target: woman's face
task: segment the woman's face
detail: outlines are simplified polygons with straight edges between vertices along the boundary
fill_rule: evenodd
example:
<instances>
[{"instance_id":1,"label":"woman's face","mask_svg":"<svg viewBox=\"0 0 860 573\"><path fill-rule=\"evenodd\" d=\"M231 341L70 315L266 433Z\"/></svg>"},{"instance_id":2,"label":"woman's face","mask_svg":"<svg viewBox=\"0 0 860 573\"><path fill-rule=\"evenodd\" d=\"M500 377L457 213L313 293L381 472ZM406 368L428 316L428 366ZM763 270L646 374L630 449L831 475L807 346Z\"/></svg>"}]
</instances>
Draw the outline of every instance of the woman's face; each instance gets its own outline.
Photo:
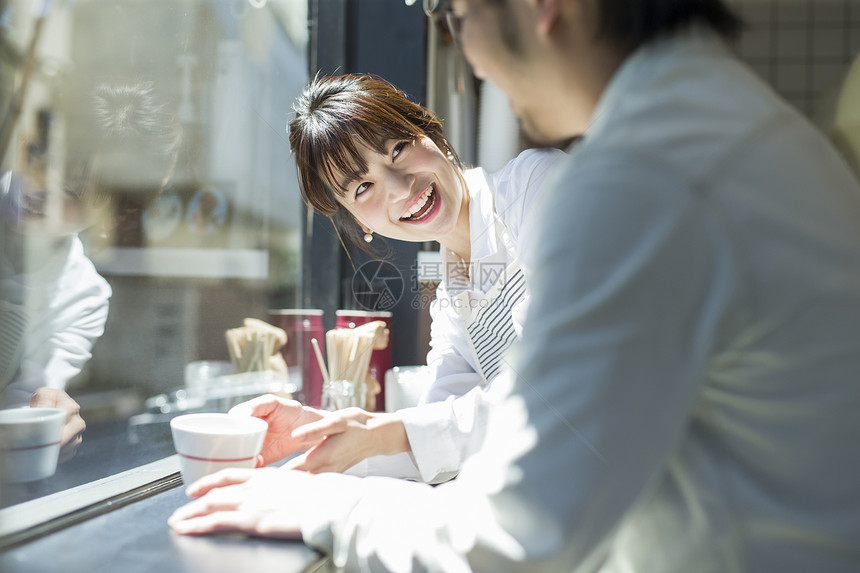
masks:
<instances>
[{"instance_id":1,"label":"woman's face","mask_svg":"<svg viewBox=\"0 0 860 573\"><path fill-rule=\"evenodd\" d=\"M468 204L464 199L465 192L456 168L430 138L425 136L414 139L390 140L385 143L386 154L381 154L367 147L362 148L362 156L369 168L360 179L342 182L347 195L337 198L338 202L354 216L362 227L389 238L415 242L434 240L444 242L446 236L452 233Z\"/></svg>"},{"instance_id":2,"label":"woman's face","mask_svg":"<svg viewBox=\"0 0 860 573\"><path fill-rule=\"evenodd\" d=\"M14 206L16 223L9 228L15 232L50 241L80 232L92 225L92 209L77 197L71 196L56 188L50 188L43 183L26 176L22 177L20 191L9 199Z\"/></svg>"}]
</instances>

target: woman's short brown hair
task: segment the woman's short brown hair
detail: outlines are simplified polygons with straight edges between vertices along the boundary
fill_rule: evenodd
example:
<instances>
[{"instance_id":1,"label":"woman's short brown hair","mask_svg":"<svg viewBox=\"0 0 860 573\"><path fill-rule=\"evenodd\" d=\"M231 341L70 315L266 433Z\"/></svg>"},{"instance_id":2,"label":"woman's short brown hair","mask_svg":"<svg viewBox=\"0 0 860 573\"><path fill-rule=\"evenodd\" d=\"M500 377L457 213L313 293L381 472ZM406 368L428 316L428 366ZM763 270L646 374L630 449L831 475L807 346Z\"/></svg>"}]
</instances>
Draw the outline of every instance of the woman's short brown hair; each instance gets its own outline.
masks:
<instances>
[{"instance_id":1,"label":"woman's short brown hair","mask_svg":"<svg viewBox=\"0 0 860 573\"><path fill-rule=\"evenodd\" d=\"M380 153L386 153L386 143L393 139L411 139L427 136L460 168L460 160L444 135L441 122L430 110L410 100L406 94L378 76L363 74L348 74L339 76L318 77L311 81L293 106L295 117L288 123L290 147L298 168L303 198L307 204L320 213L327 216L337 215L342 225L354 240L360 231L351 216L344 217L345 210L340 209L335 194L343 197L347 191L340 186L339 178L348 177L359 179L367 171L368 166L361 155L363 145Z\"/></svg>"}]
</instances>

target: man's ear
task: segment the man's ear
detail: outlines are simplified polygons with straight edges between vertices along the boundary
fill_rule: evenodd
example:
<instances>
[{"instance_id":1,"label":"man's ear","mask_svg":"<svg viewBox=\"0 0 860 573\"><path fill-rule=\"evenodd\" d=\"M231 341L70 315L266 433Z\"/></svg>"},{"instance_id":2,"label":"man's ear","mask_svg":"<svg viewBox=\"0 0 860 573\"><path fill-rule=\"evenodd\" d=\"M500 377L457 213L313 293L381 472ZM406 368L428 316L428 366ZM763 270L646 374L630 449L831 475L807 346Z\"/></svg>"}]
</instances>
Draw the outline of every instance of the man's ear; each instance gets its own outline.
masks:
<instances>
[{"instance_id":1,"label":"man's ear","mask_svg":"<svg viewBox=\"0 0 860 573\"><path fill-rule=\"evenodd\" d=\"M535 0L536 7L538 11L538 31L543 35L548 35L559 20L561 13L560 0Z\"/></svg>"}]
</instances>

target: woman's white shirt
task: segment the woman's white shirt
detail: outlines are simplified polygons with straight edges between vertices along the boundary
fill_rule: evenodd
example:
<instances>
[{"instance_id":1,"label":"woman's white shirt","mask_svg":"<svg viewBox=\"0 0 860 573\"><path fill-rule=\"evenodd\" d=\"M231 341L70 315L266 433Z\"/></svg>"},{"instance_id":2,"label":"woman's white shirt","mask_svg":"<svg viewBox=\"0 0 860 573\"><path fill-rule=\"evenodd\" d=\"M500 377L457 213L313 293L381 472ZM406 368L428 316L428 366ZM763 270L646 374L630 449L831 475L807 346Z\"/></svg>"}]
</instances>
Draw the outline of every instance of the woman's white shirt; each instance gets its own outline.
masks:
<instances>
[{"instance_id":1,"label":"woman's white shirt","mask_svg":"<svg viewBox=\"0 0 860 573\"><path fill-rule=\"evenodd\" d=\"M492 402L492 394L487 392L493 381L483 378L464 326L462 304L478 310L487 302L487 294L498 280L505 280L505 271L515 262L518 247L529 238L521 235L523 220L542 190L548 174L565 153L556 149L525 150L500 170L491 174L479 167L464 172L469 192L471 260L467 284L458 284L455 261L442 251L441 277L436 299L430 306L431 338L427 362L432 380L419 406L400 411L412 452L393 456L378 456L362 461L347 472L356 475L384 475L433 482L444 481L453 477L466 457L478 448L482 440L487 410ZM513 326L519 339L529 299L528 291L512 308ZM514 249L506 247L504 233L508 235ZM496 216L503 225L496 226Z\"/></svg>"}]
</instances>

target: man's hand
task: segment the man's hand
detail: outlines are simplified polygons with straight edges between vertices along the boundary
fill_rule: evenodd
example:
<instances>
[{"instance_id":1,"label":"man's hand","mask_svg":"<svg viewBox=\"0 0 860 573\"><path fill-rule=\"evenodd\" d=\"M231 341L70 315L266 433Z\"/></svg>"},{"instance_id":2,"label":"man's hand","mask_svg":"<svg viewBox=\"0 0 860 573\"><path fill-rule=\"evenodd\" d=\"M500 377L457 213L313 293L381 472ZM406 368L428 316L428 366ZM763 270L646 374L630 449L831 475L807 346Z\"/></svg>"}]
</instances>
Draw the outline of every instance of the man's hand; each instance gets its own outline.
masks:
<instances>
[{"instance_id":1,"label":"man's hand","mask_svg":"<svg viewBox=\"0 0 860 573\"><path fill-rule=\"evenodd\" d=\"M176 510L168 520L169 526L179 534L204 534L220 532L239 532L277 538L300 538L298 517L301 513L300 506L318 502L312 496L309 500L308 480L313 477L304 472L293 472L278 468L245 469L241 468L229 468L202 478L189 486L185 492L191 497L199 498Z\"/></svg>"},{"instance_id":2,"label":"man's hand","mask_svg":"<svg viewBox=\"0 0 860 573\"><path fill-rule=\"evenodd\" d=\"M59 461L61 463L73 457L82 442L82 435L86 427L85 421L80 415L80 405L64 391L51 388L44 387L38 389L30 398L30 407L43 407L60 408L67 412L66 420L63 428Z\"/></svg>"}]
</instances>

